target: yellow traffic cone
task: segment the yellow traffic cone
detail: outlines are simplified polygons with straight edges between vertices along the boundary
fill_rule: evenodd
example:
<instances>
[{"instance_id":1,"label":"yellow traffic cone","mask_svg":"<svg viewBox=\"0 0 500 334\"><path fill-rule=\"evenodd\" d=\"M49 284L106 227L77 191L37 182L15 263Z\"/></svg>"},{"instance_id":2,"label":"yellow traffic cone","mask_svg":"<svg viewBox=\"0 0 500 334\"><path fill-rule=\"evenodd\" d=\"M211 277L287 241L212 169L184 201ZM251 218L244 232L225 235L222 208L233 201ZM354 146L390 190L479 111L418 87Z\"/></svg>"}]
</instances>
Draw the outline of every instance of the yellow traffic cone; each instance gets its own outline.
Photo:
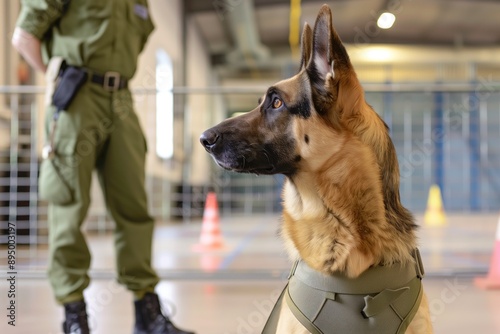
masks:
<instances>
[{"instance_id":1,"label":"yellow traffic cone","mask_svg":"<svg viewBox=\"0 0 500 334\"><path fill-rule=\"evenodd\" d=\"M442 202L442 198L440 188L435 184L430 187L428 200L427 204L427 208L425 213L424 220L425 225L432 226L439 226L446 225L446 218Z\"/></svg>"}]
</instances>

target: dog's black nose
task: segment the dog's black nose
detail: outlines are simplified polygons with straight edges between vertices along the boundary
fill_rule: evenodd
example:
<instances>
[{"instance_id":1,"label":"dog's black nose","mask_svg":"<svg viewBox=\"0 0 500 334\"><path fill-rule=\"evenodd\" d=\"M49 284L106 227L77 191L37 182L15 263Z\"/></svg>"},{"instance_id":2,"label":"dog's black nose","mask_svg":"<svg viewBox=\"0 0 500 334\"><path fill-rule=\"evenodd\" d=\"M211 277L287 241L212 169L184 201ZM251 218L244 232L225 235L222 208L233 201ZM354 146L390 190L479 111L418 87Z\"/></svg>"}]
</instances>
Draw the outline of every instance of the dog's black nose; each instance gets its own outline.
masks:
<instances>
[{"instance_id":1,"label":"dog's black nose","mask_svg":"<svg viewBox=\"0 0 500 334\"><path fill-rule=\"evenodd\" d=\"M204 132L203 132L201 136L200 137L200 141L207 151L212 152L212 151L220 137L216 131L208 130Z\"/></svg>"}]
</instances>

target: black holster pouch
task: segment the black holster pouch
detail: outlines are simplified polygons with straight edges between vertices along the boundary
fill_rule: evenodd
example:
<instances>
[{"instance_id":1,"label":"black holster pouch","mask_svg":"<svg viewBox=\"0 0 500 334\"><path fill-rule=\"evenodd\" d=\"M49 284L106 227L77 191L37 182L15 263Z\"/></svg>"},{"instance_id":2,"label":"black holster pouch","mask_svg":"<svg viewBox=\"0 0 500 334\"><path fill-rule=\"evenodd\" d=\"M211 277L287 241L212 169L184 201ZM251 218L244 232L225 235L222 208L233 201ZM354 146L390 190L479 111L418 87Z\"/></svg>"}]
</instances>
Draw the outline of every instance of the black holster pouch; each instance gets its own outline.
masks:
<instances>
[{"instance_id":1,"label":"black holster pouch","mask_svg":"<svg viewBox=\"0 0 500 334\"><path fill-rule=\"evenodd\" d=\"M80 88L85 82L87 80L88 74L85 70L77 67L68 66L64 70L61 75L58 83L53 95L52 103L57 109L57 111L67 110L68 107Z\"/></svg>"}]
</instances>

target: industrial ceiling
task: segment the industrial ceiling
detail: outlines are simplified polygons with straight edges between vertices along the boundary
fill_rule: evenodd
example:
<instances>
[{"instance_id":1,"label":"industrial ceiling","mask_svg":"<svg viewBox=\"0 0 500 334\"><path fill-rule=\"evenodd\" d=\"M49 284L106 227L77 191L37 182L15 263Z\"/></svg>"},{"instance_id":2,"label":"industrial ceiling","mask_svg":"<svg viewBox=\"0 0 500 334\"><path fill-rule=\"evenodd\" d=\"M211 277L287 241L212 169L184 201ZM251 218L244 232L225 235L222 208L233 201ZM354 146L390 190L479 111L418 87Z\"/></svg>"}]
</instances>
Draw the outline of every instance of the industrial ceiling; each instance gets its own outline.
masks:
<instances>
[{"instance_id":1,"label":"industrial ceiling","mask_svg":"<svg viewBox=\"0 0 500 334\"><path fill-rule=\"evenodd\" d=\"M301 0L300 26L305 22L313 25L318 11L322 4L326 3L332 8L333 14L334 26L344 42L350 44L371 44L435 45L455 47L496 46L500 41L500 1L492 0L339 0L331 1ZM187 14L194 19L203 37L215 65L238 61L238 56L252 57L257 61L263 58L290 53L289 38L291 0L186 0L185 5ZM376 22L381 12L391 10L396 16L396 21L392 28L384 30L377 27Z\"/></svg>"}]
</instances>

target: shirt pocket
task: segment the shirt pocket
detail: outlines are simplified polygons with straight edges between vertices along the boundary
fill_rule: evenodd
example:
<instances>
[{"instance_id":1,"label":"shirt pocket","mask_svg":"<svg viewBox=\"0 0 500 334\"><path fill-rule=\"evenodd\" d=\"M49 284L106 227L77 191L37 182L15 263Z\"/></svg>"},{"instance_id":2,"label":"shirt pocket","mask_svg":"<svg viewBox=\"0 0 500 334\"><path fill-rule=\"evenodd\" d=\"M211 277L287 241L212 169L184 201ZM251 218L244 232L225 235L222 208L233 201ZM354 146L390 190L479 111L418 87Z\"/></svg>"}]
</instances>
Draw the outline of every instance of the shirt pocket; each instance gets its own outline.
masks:
<instances>
[{"instance_id":1,"label":"shirt pocket","mask_svg":"<svg viewBox=\"0 0 500 334\"><path fill-rule=\"evenodd\" d=\"M91 0L85 0L83 4L77 5L75 2L75 6L80 6L75 11L80 17L92 20L100 20L109 18L111 16L113 8L113 1Z\"/></svg>"}]
</instances>

